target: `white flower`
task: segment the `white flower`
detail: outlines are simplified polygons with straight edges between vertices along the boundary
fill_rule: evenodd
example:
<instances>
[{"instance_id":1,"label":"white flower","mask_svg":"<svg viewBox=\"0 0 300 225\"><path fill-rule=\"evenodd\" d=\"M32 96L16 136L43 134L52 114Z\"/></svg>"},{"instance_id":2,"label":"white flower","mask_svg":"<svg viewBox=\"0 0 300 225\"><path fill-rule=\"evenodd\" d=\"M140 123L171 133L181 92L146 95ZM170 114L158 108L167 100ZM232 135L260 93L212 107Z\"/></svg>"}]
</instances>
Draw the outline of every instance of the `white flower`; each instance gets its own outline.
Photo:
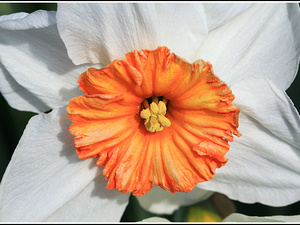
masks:
<instances>
[{"instance_id":1,"label":"white flower","mask_svg":"<svg viewBox=\"0 0 300 225\"><path fill-rule=\"evenodd\" d=\"M19 13L0 17L0 30L1 92L12 107L21 110L39 112L29 122L8 166L1 183L0 221L119 221L128 202L129 194L124 194L115 190L107 190L105 178L102 174L102 167L95 166L95 160L89 159L79 160L73 145L73 138L67 130L71 123L67 116L66 107L71 98L81 95L77 82L78 76L92 66L100 68L117 59L123 59L125 54L135 49L153 49L163 45L168 47L173 52L191 62L201 58L211 62L217 75L230 86L236 98L233 103L240 108L240 130L243 136L235 139L226 155L229 160L225 166L217 170L213 180L198 184L192 192L172 194L157 188L138 198L141 205L152 212L171 213L181 205L186 205L210 197L210 191L222 192L232 199L248 203L258 202L275 206L283 206L300 200L300 124L299 115L285 91L290 85L295 77L298 66L300 49L300 17L298 4L121 4L67 4L63 3L58 5L58 12L37 11L31 14ZM54 109L48 114L44 114L48 109Z\"/></svg>"}]
</instances>

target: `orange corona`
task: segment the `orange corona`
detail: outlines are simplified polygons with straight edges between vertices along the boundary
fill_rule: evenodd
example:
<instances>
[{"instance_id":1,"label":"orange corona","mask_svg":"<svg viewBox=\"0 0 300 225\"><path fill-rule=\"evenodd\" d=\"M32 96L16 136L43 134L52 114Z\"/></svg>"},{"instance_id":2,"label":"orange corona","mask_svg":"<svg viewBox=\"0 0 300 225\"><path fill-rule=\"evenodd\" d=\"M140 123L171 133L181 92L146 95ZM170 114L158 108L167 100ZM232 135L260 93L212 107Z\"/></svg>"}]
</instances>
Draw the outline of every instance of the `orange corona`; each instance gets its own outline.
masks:
<instances>
[{"instance_id":1,"label":"orange corona","mask_svg":"<svg viewBox=\"0 0 300 225\"><path fill-rule=\"evenodd\" d=\"M202 60L197 61L191 64L174 54L167 47L159 47L154 51L146 50L129 52L123 60L116 60L107 66L100 69L91 68L80 75L78 82L80 88L85 94L71 100L67 108L68 114L73 123L68 129L74 137L74 145L80 159L95 157L99 159L96 164L104 166L103 173L106 177L108 189L116 189L125 193L132 192L133 195L140 196L150 191L154 185L173 192L189 192L200 182L208 181L214 177L215 169L225 165L228 159L224 157L229 148L228 141L233 141L233 135L242 136L238 129L238 119L240 110L233 105L234 96L228 86L215 75L211 64Z\"/></svg>"}]
</instances>

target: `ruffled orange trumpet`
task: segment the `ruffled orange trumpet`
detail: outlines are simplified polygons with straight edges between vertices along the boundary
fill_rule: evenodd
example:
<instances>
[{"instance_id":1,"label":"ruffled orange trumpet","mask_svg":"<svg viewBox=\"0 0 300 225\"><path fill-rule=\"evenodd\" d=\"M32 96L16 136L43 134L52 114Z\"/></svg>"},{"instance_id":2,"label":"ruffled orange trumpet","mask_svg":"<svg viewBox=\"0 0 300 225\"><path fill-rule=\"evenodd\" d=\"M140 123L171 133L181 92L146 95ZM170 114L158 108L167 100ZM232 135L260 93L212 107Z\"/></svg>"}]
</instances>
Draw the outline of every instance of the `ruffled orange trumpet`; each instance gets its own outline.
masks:
<instances>
[{"instance_id":1,"label":"ruffled orange trumpet","mask_svg":"<svg viewBox=\"0 0 300 225\"><path fill-rule=\"evenodd\" d=\"M237 129L240 110L233 105L234 96L230 88L215 75L211 64L202 60L197 61L191 64L172 53L165 47L159 47L154 51L146 50L129 52L124 60L115 60L107 66L100 69L91 68L80 75L78 82L80 88L85 94L72 99L67 108L68 114L73 123L68 129L74 137L74 144L77 153L81 159L95 157L99 158L96 165L105 165L103 172L108 182L107 188L117 190L139 196L148 192L155 185L172 192L189 192L200 182L208 181L214 177L215 169L225 165L228 159L224 157L229 148L228 141L233 141L233 135L242 136Z\"/></svg>"}]
</instances>

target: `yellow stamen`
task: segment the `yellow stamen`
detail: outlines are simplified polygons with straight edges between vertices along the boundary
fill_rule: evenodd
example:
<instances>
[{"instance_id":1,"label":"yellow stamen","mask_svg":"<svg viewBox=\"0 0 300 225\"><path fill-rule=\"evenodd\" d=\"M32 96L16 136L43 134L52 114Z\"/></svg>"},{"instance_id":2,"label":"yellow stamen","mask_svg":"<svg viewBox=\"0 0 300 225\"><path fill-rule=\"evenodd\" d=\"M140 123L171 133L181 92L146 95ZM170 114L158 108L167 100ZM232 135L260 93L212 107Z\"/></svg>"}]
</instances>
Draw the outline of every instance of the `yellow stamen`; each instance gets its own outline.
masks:
<instances>
[{"instance_id":1,"label":"yellow stamen","mask_svg":"<svg viewBox=\"0 0 300 225\"><path fill-rule=\"evenodd\" d=\"M140 114L143 119L147 119L151 116L151 112L149 108L142 110Z\"/></svg>"},{"instance_id":2,"label":"yellow stamen","mask_svg":"<svg viewBox=\"0 0 300 225\"><path fill-rule=\"evenodd\" d=\"M166 112L166 108L167 109L165 104L163 101L159 101L157 105L157 103L153 101L150 105L150 107L141 111L140 116L144 119L146 119L145 124L144 122L146 129L150 132L155 132L162 131L164 126L167 127L168 127L172 124L171 123L169 119L165 117ZM158 102L158 99L154 99L157 100Z\"/></svg>"},{"instance_id":3,"label":"yellow stamen","mask_svg":"<svg viewBox=\"0 0 300 225\"><path fill-rule=\"evenodd\" d=\"M166 106L164 102L160 101L158 104L159 114L164 115L166 114Z\"/></svg>"}]
</instances>

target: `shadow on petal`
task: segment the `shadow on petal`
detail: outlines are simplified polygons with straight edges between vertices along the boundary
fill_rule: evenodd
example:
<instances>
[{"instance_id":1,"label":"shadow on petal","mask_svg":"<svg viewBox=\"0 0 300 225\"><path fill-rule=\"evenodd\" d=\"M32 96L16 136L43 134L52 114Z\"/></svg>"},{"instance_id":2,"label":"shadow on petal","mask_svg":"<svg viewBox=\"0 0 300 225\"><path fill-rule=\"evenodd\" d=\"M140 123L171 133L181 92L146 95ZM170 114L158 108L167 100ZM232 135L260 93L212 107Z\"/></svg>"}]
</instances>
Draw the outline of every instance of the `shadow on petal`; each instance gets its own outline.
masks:
<instances>
[{"instance_id":1,"label":"shadow on petal","mask_svg":"<svg viewBox=\"0 0 300 225\"><path fill-rule=\"evenodd\" d=\"M4 64L0 63L0 69L3 75L4 79L2 82L7 83L10 87L14 94L15 94L20 98L24 100L29 106L24 106L24 102L22 105L22 108L16 107L19 111L20 110L32 111L31 106L35 108L39 111L46 111L50 109L50 108L43 100L39 98L27 89L20 85L10 74L3 65ZM3 86L3 90L1 87L1 91L4 96L6 96L5 89L8 89L4 87ZM7 93L9 94L8 90Z\"/></svg>"},{"instance_id":2,"label":"shadow on petal","mask_svg":"<svg viewBox=\"0 0 300 225\"><path fill-rule=\"evenodd\" d=\"M62 100L66 102L68 102L73 98L84 94L80 89L79 91L79 87L77 87L69 89L62 87L59 91L59 96L61 96Z\"/></svg>"},{"instance_id":3,"label":"shadow on petal","mask_svg":"<svg viewBox=\"0 0 300 225\"><path fill-rule=\"evenodd\" d=\"M42 66L46 66L48 70L53 72L59 75L63 75L69 72L74 69L74 65L68 56L66 48L59 35L56 24L50 26L46 28L37 29L21 30L2 30L1 33L5 38L1 38L0 43L3 47L9 46L13 52L23 52L23 54L28 54L30 51L29 57L32 57L33 60L40 63ZM17 60L18 56L14 58ZM20 56L22 55L18 54Z\"/></svg>"},{"instance_id":4,"label":"shadow on petal","mask_svg":"<svg viewBox=\"0 0 300 225\"><path fill-rule=\"evenodd\" d=\"M102 175L103 168L101 167L103 166L99 166L98 169L99 175L93 180L94 184L94 189L92 192L91 196L95 196L100 198L103 199L116 199L117 197L117 201L115 201L119 204L123 204L127 202L130 195L130 193L123 193L114 189L108 189L106 188L107 182L104 175Z\"/></svg>"},{"instance_id":5,"label":"shadow on petal","mask_svg":"<svg viewBox=\"0 0 300 225\"><path fill-rule=\"evenodd\" d=\"M61 127L61 131L57 134L57 138L63 143L62 148L60 152L60 156L67 159L69 164L81 163L85 160L90 160L88 159L79 159L74 146L74 138L67 129L72 123L67 114L66 107L60 108L62 115L59 122ZM126 203L128 200L130 193L125 194L116 190L110 190L106 188L107 182L104 175L102 174L103 166L99 166L97 169L97 174L96 172L95 177L91 182L95 183L93 190L91 193L91 197L97 197L100 199L109 199L113 200L116 199L116 203L120 205ZM94 157L88 165L88 170L93 170L96 166L97 159Z\"/></svg>"}]
</instances>

